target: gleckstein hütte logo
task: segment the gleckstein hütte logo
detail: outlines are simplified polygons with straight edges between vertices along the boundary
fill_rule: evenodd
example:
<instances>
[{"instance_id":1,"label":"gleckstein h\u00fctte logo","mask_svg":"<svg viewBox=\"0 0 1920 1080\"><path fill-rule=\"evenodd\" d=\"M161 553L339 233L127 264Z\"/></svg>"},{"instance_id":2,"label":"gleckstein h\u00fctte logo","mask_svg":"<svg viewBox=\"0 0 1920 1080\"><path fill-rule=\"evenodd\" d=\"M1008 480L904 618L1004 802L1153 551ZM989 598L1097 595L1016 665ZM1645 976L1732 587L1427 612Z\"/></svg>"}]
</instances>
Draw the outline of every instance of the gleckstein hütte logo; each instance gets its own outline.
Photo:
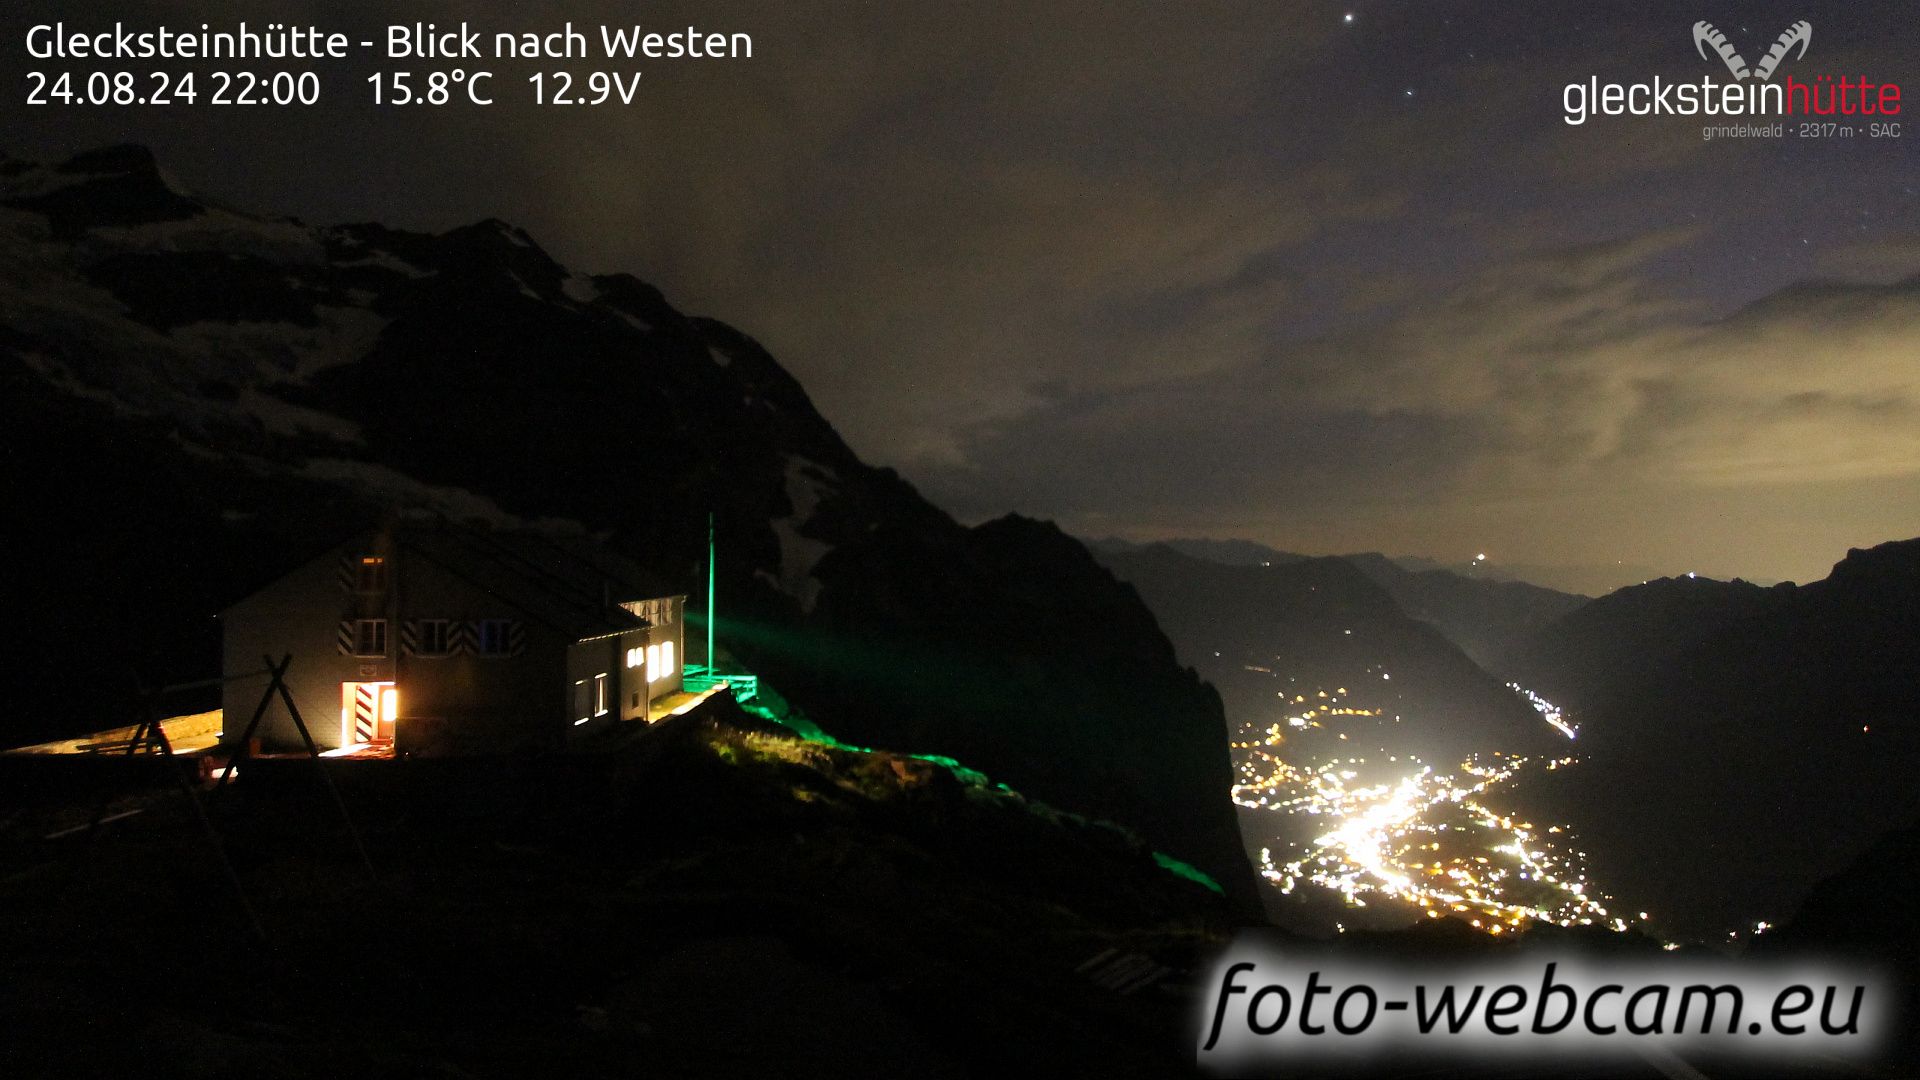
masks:
<instances>
[{"instance_id":1,"label":"gleckstein h\u00fctte logo","mask_svg":"<svg viewBox=\"0 0 1920 1080\"><path fill-rule=\"evenodd\" d=\"M1778 119L1792 117L1881 119L1900 115L1901 86L1894 83L1878 83L1857 75L1814 74L1805 82L1790 72L1779 82L1771 81L1789 59L1802 64L1812 42L1812 23L1799 19L1784 30L1753 66L1715 25L1703 20L1693 24L1691 34L1693 48L1703 60L1718 60L1732 76L1732 81L1706 76L1678 83L1657 75L1649 81L1627 83L1603 81L1598 75L1566 85L1563 92L1564 121L1578 126L1598 116L1664 116ZM1899 124L1873 124L1876 133L1898 134Z\"/></svg>"},{"instance_id":2,"label":"gleckstein h\u00fctte logo","mask_svg":"<svg viewBox=\"0 0 1920 1080\"><path fill-rule=\"evenodd\" d=\"M1796 59L1803 58L1811 43L1812 29L1810 22L1802 20L1795 23L1782 33L1758 65L1750 70L1741 54L1716 27L1704 20L1693 25L1693 39L1697 50L1703 59L1709 58L1707 51L1710 46L1728 68L1735 79L1744 80L1751 77L1764 81L1769 79L1780 63L1795 46L1799 49Z\"/></svg>"}]
</instances>

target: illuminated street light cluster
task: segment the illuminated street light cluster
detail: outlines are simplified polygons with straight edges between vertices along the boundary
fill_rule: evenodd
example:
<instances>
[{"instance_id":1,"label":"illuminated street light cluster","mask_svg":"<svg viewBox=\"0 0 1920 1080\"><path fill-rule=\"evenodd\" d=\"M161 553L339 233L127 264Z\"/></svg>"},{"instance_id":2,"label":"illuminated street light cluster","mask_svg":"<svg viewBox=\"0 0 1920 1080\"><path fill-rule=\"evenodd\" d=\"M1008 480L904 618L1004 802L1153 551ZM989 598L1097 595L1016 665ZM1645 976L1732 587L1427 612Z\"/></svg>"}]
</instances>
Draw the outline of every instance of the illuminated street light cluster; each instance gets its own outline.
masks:
<instances>
[{"instance_id":1,"label":"illuminated street light cluster","mask_svg":"<svg viewBox=\"0 0 1920 1080\"><path fill-rule=\"evenodd\" d=\"M1400 904L1434 919L1453 915L1490 934L1510 932L1536 922L1626 929L1626 920L1611 916L1584 868L1584 853L1563 848L1564 830L1518 820L1490 805L1487 797L1527 769L1553 770L1574 763L1572 756L1547 760L1501 754L1468 757L1450 774L1405 754L1312 756L1299 745L1344 717L1381 717L1382 711L1341 702L1347 691L1281 695L1296 712L1235 743L1237 778L1232 796L1240 807L1274 813L1283 819L1283 855L1263 849L1261 874L1287 895L1306 884L1335 894L1350 908ZM1549 702L1528 695L1547 722L1572 739L1575 729Z\"/></svg>"},{"instance_id":2,"label":"illuminated street light cluster","mask_svg":"<svg viewBox=\"0 0 1920 1080\"><path fill-rule=\"evenodd\" d=\"M1529 690L1517 683L1509 682L1506 686L1519 694L1551 725L1571 740L1576 739L1578 727L1566 718L1563 710L1535 692Z\"/></svg>"}]
</instances>

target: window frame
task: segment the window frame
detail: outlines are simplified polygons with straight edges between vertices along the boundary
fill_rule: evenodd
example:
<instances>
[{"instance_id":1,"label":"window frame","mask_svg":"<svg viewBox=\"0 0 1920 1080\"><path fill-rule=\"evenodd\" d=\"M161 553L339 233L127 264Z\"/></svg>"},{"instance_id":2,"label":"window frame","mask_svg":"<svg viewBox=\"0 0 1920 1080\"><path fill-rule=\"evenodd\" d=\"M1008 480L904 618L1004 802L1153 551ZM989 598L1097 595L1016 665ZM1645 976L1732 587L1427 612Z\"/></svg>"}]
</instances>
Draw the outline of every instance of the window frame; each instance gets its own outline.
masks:
<instances>
[{"instance_id":1,"label":"window frame","mask_svg":"<svg viewBox=\"0 0 1920 1080\"><path fill-rule=\"evenodd\" d=\"M452 655L454 651L455 635L453 631L454 620L442 618L417 619L415 633L415 655L426 658L442 658ZM438 634L437 647L430 647L430 628L437 628Z\"/></svg>"},{"instance_id":2,"label":"window frame","mask_svg":"<svg viewBox=\"0 0 1920 1080\"><path fill-rule=\"evenodd\" d=\"M366 555L360 557L355 566L354 591L360 594L377 594L387 591L389 566L384 556Z\"/></svg>"},{"instance_id":3,"label":"window frame","mask_svg":"<svg viewBox=\"0 0 1920 1080\"><path fill-rule=\"evenodd\" d=\"M476 654L483 657L500 658L512 656L512 619L478 619L475 624L474 641L474 649ZM497 649L490 646L489 633L489 627L498 627Z\"/></svg>"},{"instance_id":4,"label":"window frame","mask_svg":"<svg viewBox=\"0 0 1920 1080\"><path fill-rule=\"evenodd\" d=\"M388 620L384 618L363 618L353 620L352 656L363 658L385 658L389 655L390 639ZM368 648L370 644L378 644L377 650Z\"/></svg>"}]
</instances>

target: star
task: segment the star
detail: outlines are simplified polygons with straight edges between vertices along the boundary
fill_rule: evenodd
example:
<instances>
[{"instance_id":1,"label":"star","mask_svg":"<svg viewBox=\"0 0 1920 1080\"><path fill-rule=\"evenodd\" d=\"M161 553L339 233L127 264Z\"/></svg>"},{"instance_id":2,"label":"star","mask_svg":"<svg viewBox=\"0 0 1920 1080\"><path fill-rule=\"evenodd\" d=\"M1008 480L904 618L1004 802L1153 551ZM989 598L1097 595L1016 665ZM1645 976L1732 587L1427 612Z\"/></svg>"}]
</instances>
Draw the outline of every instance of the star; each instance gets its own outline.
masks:
<instances>
[{"instance_id":1,"label":"star","mask_svg":"<svg viewBox=\"0 0 1920 1080\"><path fill-rule=\"evenodd\" d=\"M1356 21L1356 15L1352 12L1347 12L1343 17L1343 23L1350 25Z\"/></svg>"}]
</instances>

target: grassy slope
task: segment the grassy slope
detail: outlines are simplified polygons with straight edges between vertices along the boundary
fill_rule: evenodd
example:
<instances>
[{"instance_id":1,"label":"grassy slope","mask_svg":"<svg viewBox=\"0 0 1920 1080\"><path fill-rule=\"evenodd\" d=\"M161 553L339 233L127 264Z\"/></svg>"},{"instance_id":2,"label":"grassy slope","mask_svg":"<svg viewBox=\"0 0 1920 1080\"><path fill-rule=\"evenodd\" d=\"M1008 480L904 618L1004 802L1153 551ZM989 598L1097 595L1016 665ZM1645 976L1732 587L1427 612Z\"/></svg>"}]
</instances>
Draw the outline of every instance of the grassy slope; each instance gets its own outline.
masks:
<instances>
[{"instance_id":1,"label":"grassy slope","mask_svg":"<svg viewBox=\"0 0 1920 1080\"><path fill-rule=\"evenodd\" d=\"M20 783L0 813L0 848L16 871L0 878L0 927L10 978L0 985L0 1070L11 1075L590 1075L865 1072L898 1064L940 1076L1028 1065L1152 1075L1183 1066L1188 1003L1158 987L1121 996L1075 970L1109 947L1181 968L1223 939L1223 906L1213 893L1156 866L1152 853L1118 830L1067 818L923 760L829 748L761 730L740 714L731 723L692 719L648 753L494 762L410 762L376 772L338 770L380 873L371 884L304 770L263 771L214 809L270 942L246 945L231 897L176 796L152 791L149 812L112 827L88 857L83 841L38 839L91 804L72 791L34 796Z\"/></svg>"}]
</instances>

